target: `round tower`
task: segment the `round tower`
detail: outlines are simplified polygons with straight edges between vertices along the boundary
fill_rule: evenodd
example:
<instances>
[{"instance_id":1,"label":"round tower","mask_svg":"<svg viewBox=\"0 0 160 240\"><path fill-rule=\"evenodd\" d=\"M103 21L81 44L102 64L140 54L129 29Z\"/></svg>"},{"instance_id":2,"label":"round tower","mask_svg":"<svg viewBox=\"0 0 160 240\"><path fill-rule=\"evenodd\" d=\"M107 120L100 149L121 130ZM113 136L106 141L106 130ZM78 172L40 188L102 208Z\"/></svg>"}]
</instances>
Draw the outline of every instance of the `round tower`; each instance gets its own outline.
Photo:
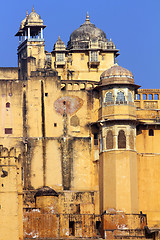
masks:
<instances>
[{"instance_id":1,"label":"round tower","mask_svg":"<svg viewBox=\"0 0 160 240\"><path fill-rule=\"evenodd\" d=\"M134 103L134 96L135 90L140 87L134 83L134 79L132 73L116 64L102 73L100 79L100 83L98 87L100 99L99 117L98 122L100 126L100 199L101 213L112 208L118 211L123 211L126 213L138 213L138 194L137 171L137 155L135 142L136 140L136 109Z\"/></svg>"}]
</instances>

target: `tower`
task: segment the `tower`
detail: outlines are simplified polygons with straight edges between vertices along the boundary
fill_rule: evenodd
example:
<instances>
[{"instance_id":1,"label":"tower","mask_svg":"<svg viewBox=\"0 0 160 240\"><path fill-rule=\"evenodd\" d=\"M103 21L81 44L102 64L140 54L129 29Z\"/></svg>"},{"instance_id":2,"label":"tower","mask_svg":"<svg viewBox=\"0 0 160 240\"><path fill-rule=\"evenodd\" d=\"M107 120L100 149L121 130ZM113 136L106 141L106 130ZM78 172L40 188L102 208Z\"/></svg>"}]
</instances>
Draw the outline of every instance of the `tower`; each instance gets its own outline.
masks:
<instances>
[{"instance_id":1,"label":"tower","mask_svg":"<svg viewBox=\"0 0 160 240\"><path fill-rule=\"evenodd\" d=\"M134 105L134 95L135 91L139 86L135 85L132 73L116 64L114 66L104 72L101 76L101 81L99 87L101 106L99 110L99 121L101 126L100 153L100 176L101 212L102 212L110 208L127 213L138 213L138 194L137 171L137 156L135 144L136 134L136 109Z\"/></svg>"},{"instance_id":2,"label":"tower","mask_svg":"<svg viewBox=\"0 0 160 240\"><path fill-rule=\"evenodd\" d=\"M18 58L18 65L20 69L19 76L19 78L25 80L29 77L30 77L31 71L35 71L38 68L44 68L45 62L44 40L43 31L46 26L44 24L43 26L43 21L40 16L35 11L33 6L32 12L28 15L28 11L25 18L21 23L19 30L16 34L15 36L19 36Z\"/></svg>"}]
</instances>

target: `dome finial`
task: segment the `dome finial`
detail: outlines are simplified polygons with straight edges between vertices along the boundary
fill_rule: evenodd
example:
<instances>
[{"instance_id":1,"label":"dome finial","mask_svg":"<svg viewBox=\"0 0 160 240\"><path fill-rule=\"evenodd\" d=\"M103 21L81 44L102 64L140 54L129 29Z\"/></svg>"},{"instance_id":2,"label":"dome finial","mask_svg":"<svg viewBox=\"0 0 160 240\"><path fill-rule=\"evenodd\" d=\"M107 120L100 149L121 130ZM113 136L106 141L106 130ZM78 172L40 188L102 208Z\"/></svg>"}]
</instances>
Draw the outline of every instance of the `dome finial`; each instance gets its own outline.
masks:
<instances>
[{"instance_id":1,"label":"dome finial","mask_svg":"<svg viewBox=\"0 0 160 240\"><path fill-rule=\"evenodd\" d=\"M34 5L33 6L32 12L35 12Z\"/></svg>"},{"instance_id":2,"label":"dome finial","mask_svg":"<svg viewBox=\"0 0 160 240\"><path fill-rule=\"evenodd\" d=\"M26 13L26 18L27 18L29 14L28 13L28 9Z\"/></svg>"},{"instance_id":3,"label":"dome finial","mask_svg":"<svg viewBox=\"0 0 160 240\"><path fill-rule=\"evenodd\" d=\"M89 13L87 11L86 21L90 21L89 17Z\"/></svg>"}]
</instances>

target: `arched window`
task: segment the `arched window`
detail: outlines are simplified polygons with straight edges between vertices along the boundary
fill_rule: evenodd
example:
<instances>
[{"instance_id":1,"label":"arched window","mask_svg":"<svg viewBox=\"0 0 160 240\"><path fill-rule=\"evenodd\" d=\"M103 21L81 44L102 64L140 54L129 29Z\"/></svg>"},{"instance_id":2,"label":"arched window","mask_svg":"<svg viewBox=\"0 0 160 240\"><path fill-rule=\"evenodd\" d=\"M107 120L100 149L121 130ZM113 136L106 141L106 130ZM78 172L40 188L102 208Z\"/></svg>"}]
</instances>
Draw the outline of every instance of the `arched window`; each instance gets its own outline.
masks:
<instances>
[{"instance_id":1,"label":"arched window","mask_svg":"<svg viewBox=\"0 0 160 240\"><path fill-rule=\"evenodd\" d=\"M120 92L117 93L116 102L125 102L125 98L124 93L120 91Z\"/></svg>"},{"instance_id":2,"label":"arched window","mask_svg":"<svg viewBox=\"0 0 160 240\"><path fill-rule=\"evenodd\" d=\"M6 104L6 108L10 108L10 103L8 101Z\"/></svg>"},{"instance_id":3,"label":"arched window","mask_svg":"<svg viewBox=\"0 0 160 240\"><path fill-rule=\"evenodd\" d=\"M111 130L110 129L107 133L106 140L106 149L113 149L113 134Z\"/></svg>"},{"instance_id":4,"label":"arched window","mask_svg":"<svg viewBox=\"0 0 160 240\"><path fill-rule=\"evenodd\" d=\"M105 96L105 102L113 102L113 96L111 92L107 92Z\"/></svg>"},{"instance_id":5,"label":"arched window","mask_svg":"<svg viewBox=\"0 0 160 240\"><path fill-rule=\"evenodd\" d=\"M129 92L128 95L128 102L133 102L133 100L131 92Z\"/></svg>"},{"instance_id":6,"label":"arched window","mask_svg":"<svg viewBox=\"0 0 160 240\"><path fill-rule=\"evenodd\" d=\"M126 148L126 139L125 132L122 130L120 130L118 136L118 148Z\"/></svg>"},{"instance_id":7,"label":"arched window","mask_svg":"<svg viewBox=\"0 0 160 240\"><path fill-rule=\"evenodd\" d=\"M149 129L149 136L154 136L154 130L153 129Z\"/></svg>"}]
</instances>

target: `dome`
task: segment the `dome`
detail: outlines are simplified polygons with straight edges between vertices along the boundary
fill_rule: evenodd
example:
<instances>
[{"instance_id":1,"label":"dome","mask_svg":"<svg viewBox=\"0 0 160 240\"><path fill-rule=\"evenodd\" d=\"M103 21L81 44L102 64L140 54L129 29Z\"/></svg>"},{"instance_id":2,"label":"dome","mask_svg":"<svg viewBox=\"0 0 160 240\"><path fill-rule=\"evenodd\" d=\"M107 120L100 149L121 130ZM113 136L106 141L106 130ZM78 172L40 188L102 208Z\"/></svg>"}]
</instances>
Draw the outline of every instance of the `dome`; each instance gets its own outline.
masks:
<instances>
[{"instance_id":1,"label":"dome","mask_svg":"<svg viewBox=\"0 0 160 240\"><path fill-rule=\"evenodd\" d=\"M102 73L100 77L101 83L101 85L106 85L118 83L116 84L134 84L134 80L133 75L130 71L120 66L116 63L116 64Z\"/></svg>"},{"instance_id":2,"label":"dome","mask_svg":"<svg viewBox=\"0 0 160 240\"><path fill-rule=\"evenodd\" d=\"M85 21L79 28L72 32L71 36L70 34L70 39L67 46L68 49L74 48L88 48L90 47L89 42L90 41L94 42L98 41L103 42L108 42L108 38L107 40L106 35L102 30L98 28L93 24L90 22L88 13L87 12L87 16Z\"/></svg>"},{"instance_id":3,"label":"dome","mask_svg":"<svg viewBox=\"0 0 160 240\"><path fill-rule=\"evenodd\" d=\"M34 7L33 7L32 11L29 15L27 19L29 23L30 22L35 22L36 20L36 22L40 20L40 23L42 21L40 15L35 12Z\"/></svg>"},{"instance_id":4,"label":"dome","mask_svg":"<svg viewBox=\"0 0 160 240\"><path fill-rule=\"evenodd\" d=\"M51 188L47 186L44 186L44 187L37 189L37 191L34 197L37 198L35 197L42 196L54 196L58 197L58 193L54 190Z\"/></svg>"}]
</instances>

